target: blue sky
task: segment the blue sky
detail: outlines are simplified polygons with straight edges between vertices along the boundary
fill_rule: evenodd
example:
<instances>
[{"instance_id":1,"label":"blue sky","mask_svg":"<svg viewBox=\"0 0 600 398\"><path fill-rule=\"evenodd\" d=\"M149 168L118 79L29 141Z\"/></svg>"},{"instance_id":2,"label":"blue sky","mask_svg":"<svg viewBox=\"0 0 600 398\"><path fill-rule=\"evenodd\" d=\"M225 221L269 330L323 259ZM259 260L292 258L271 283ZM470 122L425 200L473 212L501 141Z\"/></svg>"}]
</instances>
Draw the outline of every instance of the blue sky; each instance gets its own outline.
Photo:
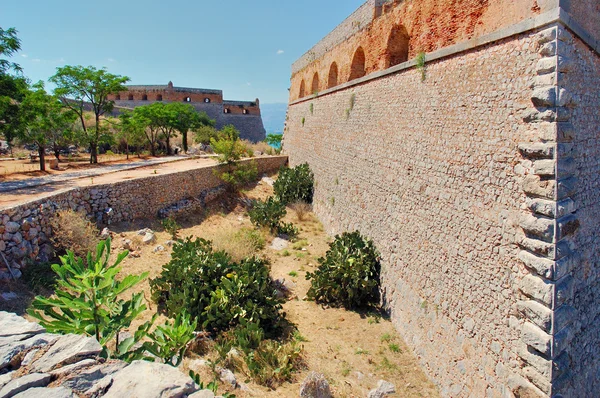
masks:
<instances>
[{"instance_id":1,"label":"blue sky","mask_svg":"<svg viewBox=\"0 0 600 398\"><path fill-rule=\"evenodd\" d=\"M5 29L15 26L22 41L22 51L14 58L24 69L24 74L33 81L46 80L55 72L56 67L66 65L93 65L97 67L107 67L110 72L131 77L131 84L165 84L171 79L176 86L222 89L226 99L252 100L258 97L262 103L287 102L291 64L362 4L365 0L311 0L295 1L283 0L231 1L173 0L120 0L89 1L75 0L14 0L3 2L0 17L0 26Z\"/></svg>"}]
</instances>

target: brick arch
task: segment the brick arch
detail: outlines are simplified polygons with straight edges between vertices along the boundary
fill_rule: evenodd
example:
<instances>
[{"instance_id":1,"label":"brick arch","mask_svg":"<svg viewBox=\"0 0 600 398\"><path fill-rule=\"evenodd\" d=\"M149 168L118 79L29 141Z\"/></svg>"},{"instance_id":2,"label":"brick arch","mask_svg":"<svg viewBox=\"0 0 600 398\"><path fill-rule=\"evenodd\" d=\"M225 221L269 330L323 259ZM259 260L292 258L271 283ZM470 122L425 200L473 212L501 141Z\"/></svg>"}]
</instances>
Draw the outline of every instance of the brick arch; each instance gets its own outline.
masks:
<instances>
[{"instance_id":1,"label":"brick arch","mask_svg":"<svg viewBox=\"0 0 600 398\"><path fill-rule=\"evenodd\" d=\"M349 80L353 80L362 77L366 75L366 58L365 53L362 47L358 47L353 56L351 65L350 70L350 75Z\"/></svg>"},{"instance_id":2,"label":"brick arch","mask_svg":"<svg viewBox=\"0 0 600 398\"><path fill-rule=\"evenodd\" d=\"M297 98L301 98L305 97L305 82L303 78L300 85L299 93L299 97Z\"/></svg>"},{"instance_id":3,"label":"brick arch","mask_svg":"<svg viewBox=\"0 0 600 398\"><path fill-rule=\"evenodd\" d=\"M388 38L386 50L386 67L391 67L399 64L408 61L409 51L409 45L410 37L406 29L403 25L400 24L393 27Z\"/></svg>"},{"instance_id":4,"label":"brick arch","mask_svg":"<svg viewBox=\"0 0 600 398\"><path fill-rule=\"evenodd\" d=\"M311 94L314 94L318 92L319 90L320 83L319 79L319 75L318 72L315 72L313 76L312 82L311 85Z\"/></svg>"},{"instance_id":5,"label":"brick arch","mask_svg":"<svg viewBox=\"0 0 600 398\"><path fill-rule=\"evenodd\" d=\"M330 67L328 77L328 83L327 87L330 88L334 87L338 85L338 67L336 62L333 62Z\"/></svg>"}]
</instances>

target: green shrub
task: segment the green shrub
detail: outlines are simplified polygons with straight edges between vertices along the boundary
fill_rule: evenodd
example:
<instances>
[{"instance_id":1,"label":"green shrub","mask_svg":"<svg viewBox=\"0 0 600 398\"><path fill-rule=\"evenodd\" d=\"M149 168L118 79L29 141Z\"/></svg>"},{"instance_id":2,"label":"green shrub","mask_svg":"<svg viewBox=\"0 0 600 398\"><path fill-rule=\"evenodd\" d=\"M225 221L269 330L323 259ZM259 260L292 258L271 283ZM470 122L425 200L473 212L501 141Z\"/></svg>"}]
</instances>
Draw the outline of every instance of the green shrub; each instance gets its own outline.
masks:
<instances>
[{"instance_id":1,"label":"green shrub","mask_svg":"<svg viewBox=\"0 0 600 398\"><path fill-rule=\"evenodd\" d=\"M228 254L222 251L218 252L213 251L211 242L199 238L194 241L189 238L174 247L171 261L163 266L163 270L157 278L150 281L152 296L164 309L168 316L173 317L185 310L205 328L211 330L224 330L243 321L251 321L259 323L267 332L277 328L282 318L281 309L282 300L276 298L276 291L270 276L266 261L253 256L238 263L233 262Z\"/></svg>"},{"instance_id":2,"label":"green shrub","mask_svg":"<svg viewBox=\"0 0 600 398\"><path fill-rule=\"evenodd\" d=\"M285 342L280 342L276 340L266 340L262 329L256 323L246 323L220 335L217 340L216 349L222 360L227 360L227 365L243 373L259 384L273 389L283 382L292 380L292 375L304 365L302 356L303 348L296 340ZM233 357L228 356L232 348L238 348L241 352L239 356Z\"/></svg>"},{"instance_id":3,"label":"green shrub","mask_svg":"<svg viewBox=\"0 0 600 398\"><path fill-rule=\"evenodd\" d=\"M252 202L252 206L248 213L251 223L258 227L266 227L273 233L277 232L281 219L285 216L287 212L284 204L277 200L273 197L269 197L266 201L255 200Z\"/></svg>"},{"instance_id":4,"label":"green shrub","mask_svg":"<svg viewBox=\"0 0 600 398\"><path fill-rule=\"evenodd\" d=\"M165 231L170 234L172 239L175 240L178 238L178 232L181 227L174 218L170 217L169 217L162 220L161 223Z\"/></svg>"},{"instance_id":5,"label":"green shrub","mask_svg":"<svg viewBox=\"0 0 600 398\"><path fill-rule=\"evenodd\" d=\"M372 242L362 237L359 232L351 232L336 236L324 258L318 260L319 266L315 272L306 274L306 279L311 281L311 286L307 294L309 298L319 302L351 309L377 304L379 300L379 276L380 272L379 255Z\"/></svg>"},{"instance_id":6,"label":"green shrub","mask_svg":"<svg viewBox=\"0 0 600 398\"><path fill-rule=\"evenodd\" d=\"M293 168L284 168L280 169L278 177L273 186L276 197L285 205L295 202L300 201L310 204L313 200L314 184L314 176L310 169L308 164L304 163Z\"/></svg>"},{"instance_id":7,"label":"green shrub","mask_svg":"<svg viewBox=\"0 0 600 398\"><path fill-rule=\"evenodd\" d=\"M121 330L129 328L132 322L147 308L142 301L143 293L134 293L129 300L124 300L121 296L147 277L148 272L138 276L130 275L119 281L115 278L121 270L118 266L127 255L127 251L119 253L113 265L109 265L111 239L99 243L95 254L88 253L86 263L80 258L76 258L72 251L68 251L66 256L60 257L61 264L53 264L52 269L58 276L55 297L47 298L39 296L34 299L28 313L40 323L48 332L64 334L72 333L94 336L104 348L104 356L112 356L107 347L114 340L117 347L119 346L118 335ZM141 338L142 334L135 334Z\"/></svg>"},{"instance_id":8,"label":"green shrub","mask_svg":"<svg viewBox=\"0 0 600 398\"><path fill-rule=\"evenodd\" d=\"M281 235L286 235L290 238L295 238L299 232L297 228L292 223L285 223L280 220L287 214L286 206L273 197L270 197L265 201L256 200L252 202L252 207L249 211L248 214L252 223L259 228L264 227L268 228L271 233Z\"/></svg>"},{"instance_id":9,"label":"green shrub","mask_svg":"<svg viewBox=\"0 0 600 398\"><path fill-rule=\"evenodd\" d=\"M223 251L213 251L211 242L200 238L193 240L188 237L179 244L174 245L170 262L164 265L161 273L157 278L150 280L153 300L162 306L167 315L174 316L186 311L195 319L201 320L204 309L210 302L211 295L219 286L222 277L234 271L234 265L228 254Z\"/></svg>"},{"instance_id":10,"label":"green shrub","mask_svg":"<svg viewBox=\"0 0 600 398\"><path fill-rule=\"evenodd\" d=\"M235 268L233 272L221 278L219 287L212 292L210 302L203 313L203 326L208 329L217 330L225 330L237 325L241 321L258 324L263 329L267 331L273 331L278 328L282 317L281 313L283 300L276 297L276 290L269 274L268 262L257 257L253 257L241 261Z\"/></svg>"}]
</instances>

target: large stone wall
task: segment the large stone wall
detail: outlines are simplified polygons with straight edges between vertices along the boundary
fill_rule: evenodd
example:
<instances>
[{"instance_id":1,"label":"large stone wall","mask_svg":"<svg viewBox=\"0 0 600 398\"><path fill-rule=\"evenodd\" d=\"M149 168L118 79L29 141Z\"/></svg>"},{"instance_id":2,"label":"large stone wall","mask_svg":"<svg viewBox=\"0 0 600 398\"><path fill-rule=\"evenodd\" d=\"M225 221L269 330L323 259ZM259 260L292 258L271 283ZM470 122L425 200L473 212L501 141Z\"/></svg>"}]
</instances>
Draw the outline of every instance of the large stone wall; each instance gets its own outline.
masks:
<instances>
[{"instance_id":1,"label":"large stone wall","mask_svg":"<svg viewBox=\"0 0 600 398\"><path fill-rule=\"evenodd\" d=\"M290 92L290 99L295 100L353 80L353 60L358 48L364 49L365 57L364 74L386 69L401 62L414 58L421 52L431 52L445 47L488 34L530 18L543 14L556 8L558 0L503 0L497 1L475 0L442 1L436 0L397 0L388 2L381 6L380 2L369 1L292 66L292 76ZM406 46L398 46L398 36L406 36ZM331 84L330 77L333 73L336 77ZM319 83L312 84L316 76ZM368 24L364 23L366 18L370 18ZM382 10L377 11L378 5Z\"/></svg>"},{"instance_id":2,"label":"large stone wall","mask_svg":"<svg viewBox=\"0 0 600 398\"><path fill-rule=\"evenodd\" d=\"M222 183L214 174L215 168L220 166L215 166L174 173L122 181L115 183L68 189L51 196L12 207L0 209L0 250L18 272L26 258L34 259L45 256L51 250L48 246L52 232L49 223L57 210L69 208L86 214L100 225L131 220L157 217L161 210L165 210L183 200L188 199L199 202L201 206L215 199L223 192ZM288 161L286 156L256 158L248 161L256 162L259 173L266 173L276 171ZM0 276L9 277L4 263L0 262Z\"/></svg>"},{"instance_id":3,"label":"large stone wall","mask_svg":"<svg viewBox=\"0 0 600 398\"><path fill-rule=\"evenodd\" d=\"M433 54L423 74L408 63L299 101L291 100L283 143L292 165L308 161L316 176L315 209L330 233L356 229L374 239L382 253L384 268L382 278L384 301L397 325L445 396L591 396L598 388L599 325L598 216L598 100L598 55L571 35L560 21L558 10L550 19L533 19L492 34L498 40L472 41Z\"/></svg>"}]
</instances>

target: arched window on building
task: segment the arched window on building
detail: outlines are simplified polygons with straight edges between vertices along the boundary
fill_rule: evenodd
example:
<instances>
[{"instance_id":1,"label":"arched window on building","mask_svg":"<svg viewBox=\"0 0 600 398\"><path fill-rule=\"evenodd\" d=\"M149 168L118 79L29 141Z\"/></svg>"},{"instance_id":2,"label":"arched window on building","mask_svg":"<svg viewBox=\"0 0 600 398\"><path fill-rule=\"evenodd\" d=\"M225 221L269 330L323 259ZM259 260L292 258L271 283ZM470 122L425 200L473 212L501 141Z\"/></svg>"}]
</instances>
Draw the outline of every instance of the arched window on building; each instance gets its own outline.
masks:
<instances>
[{"instance_id":1,"label":"arched window on building","mask_svg":"<svg viewBox=\"0 0 600 398\"><path fill-rule=\"evenodd\" d=\"M334 87L338 85L338 67L336 62L333 62L330 67L329 71L328 80L328 86L326 87L330 88Z\"/></svg>"},{"instance_id":2,"label":"arched window on building","mask_svg":"<svg viewBox=\"0 0 600 398\"><path fill-rule=\"evenodd\" d=\"M129 94L128 96L128 100L132 101L133 99L134 101L134 97L133 94Z\"/></svg>"},{"instance_id":3,"label":"arched window on building","mask_svg":"<svg viewBox=\"0 0 600 398\"><path fill-rule=\"evenodd\" d=\"M147 101L148 99L148 98L147 94L143 94L142 97L142 101Z\"/></svg>"},{"instance_id":4,"label":"arched window on building","mask_svg":"<svg viewBox=\"0 0 600 398\"><path fill-rule=\"evenodd\" d=\"M163 97L162 94L158 94L156 97L156 101L163 101Z\"/></svg>"},{"instance_id":5,"label":"arched window on building","mask_svg":"<svg viewBox=\"0 0 600 398\"><path fill-rule=\"evenodd\" d=\"M244 114L248 114L249 113L247 109L243 109L242 113Z\"/></svg>"},{"instance_id":6,"label":"arched window on building","mask_svg":"<svg viewBox=\"0 0 600 398\"><path fill-rule=\"evenodd\" d=\"M191 102L191 98L189 97L185 97L183 100L183 102Z\"/></svg>"},{"instance_id":7,"label":"arched window on building","mask_svg":"<svg viewBox=\"0 0 600 398\"><path fill-rule=\"evenodd\" d=\"M319 88L320 84L319 80L319 76L317 72L315 72L313 76L311 87L311 94L315 95L316 94L319 92Z\"/></svg>"},{"instance_id":8,"label":"arched window on building","mask_svg":"<svg viewBox=\"0 0 600 398\"><path fill-rule=\"evenodd\" d=\"M210 103L211 102L210 98L205 98L204 101L206 103Z\"/></svg>"},{"instance_id":9,"label":"arched window on building","mask_svg":"<svg viewBox=\"0 0 600 398\"><path fill-rule=\"evenodd\" d=\"M230 109L229 108L225 108L224 111L225 114L229 114L230 113Z\"/></svg>"},{"instance_id":10,"label":"arched window on building","mask_svg":"<svg viewBox=\"0 0 600 398\"><path fill-rule=\"evenodd\" d=\"M366 72L366 59L364 51L360 46L356 51L354 55L352 60L349 80L353 80L365 76Z\"/></svg>"},{"instance_id":11,"label":"arched window on building","mask_svg":"<svg viewBox=\"0 0 600 398\"><path fill-rule=\"evenodd\" d=\"M304 80L302 80L300 85L299 94L299 98L303 98L305 95L305 84Z\"/></svg>"},{"instance_id":12,"label":"arched window on building","mask_svg":"<svg viewBox=\"0 0 600 398\"><path fill-rule=\"evenodd\" d=\"M408 61L409 51L409 36L405 27L401 25L396 25L390 33L387 44L386 55L387 67L391 67L399 64Z\"/></svg>"},{"instance_id":13,"label":"arched window on building","mask_svg":"<svg viewBox=\"0 0 600 398\"><path fill-rule=\"evenodd\" d=\"M115 95L115 100L117 101L121 100L121 98L120 94L116 94L118 95Z\"/></svg>"}]
</instances>

